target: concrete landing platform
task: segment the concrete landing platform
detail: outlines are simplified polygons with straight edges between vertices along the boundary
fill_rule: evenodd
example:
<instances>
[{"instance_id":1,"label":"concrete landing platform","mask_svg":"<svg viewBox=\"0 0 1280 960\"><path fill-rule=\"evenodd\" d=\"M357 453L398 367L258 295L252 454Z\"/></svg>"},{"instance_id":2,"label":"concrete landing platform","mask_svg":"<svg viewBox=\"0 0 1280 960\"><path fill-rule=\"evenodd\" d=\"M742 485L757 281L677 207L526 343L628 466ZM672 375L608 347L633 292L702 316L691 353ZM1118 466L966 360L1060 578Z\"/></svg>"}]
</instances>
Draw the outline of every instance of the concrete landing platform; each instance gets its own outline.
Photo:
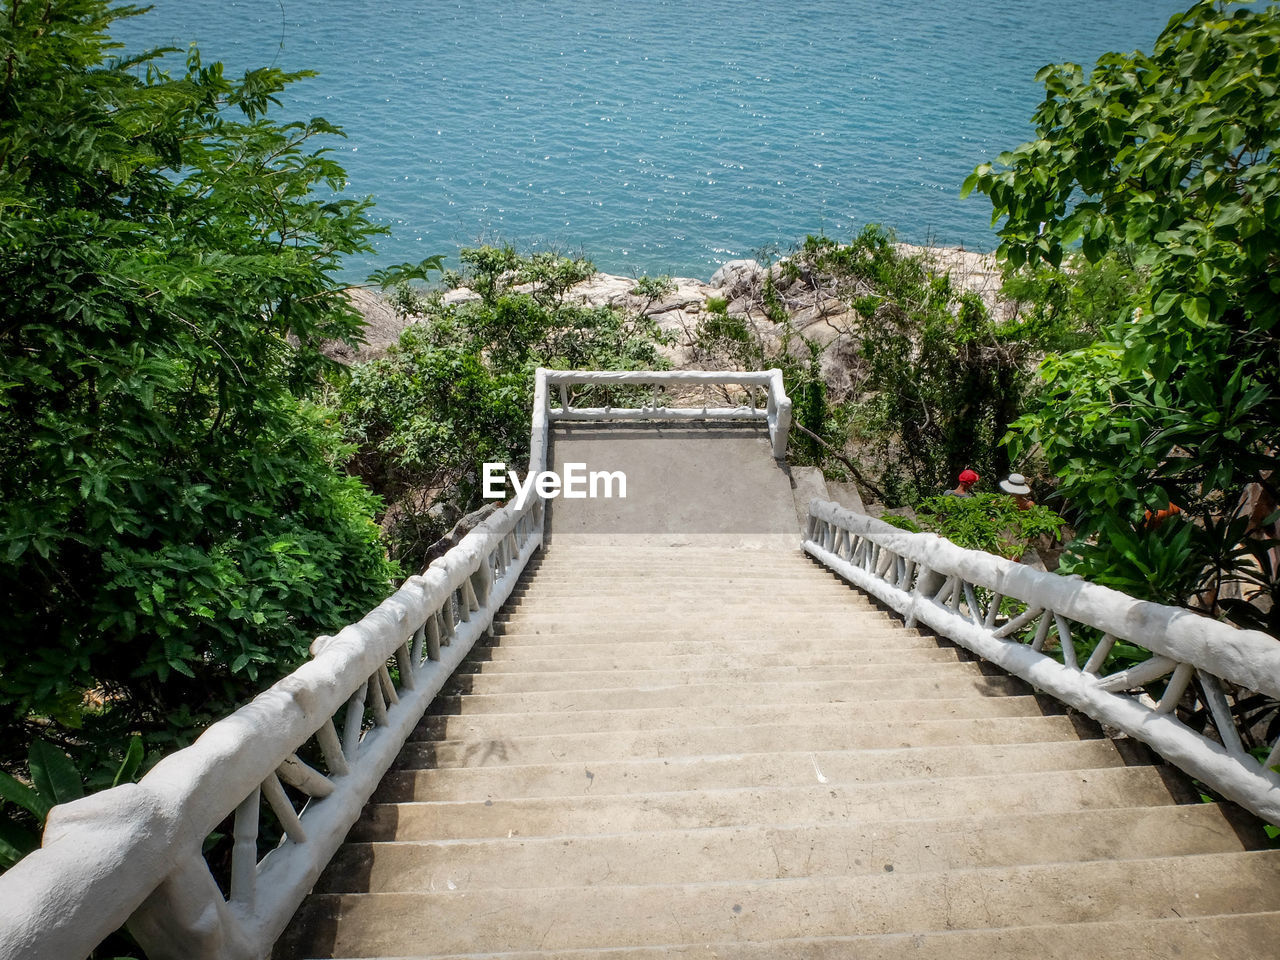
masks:
<instances>
[{"instance_id":1,"label":"concrete landing platform","mask_svg":"<svg viewBox=\"0 0 1280 960\"><path fill-rule=\"evenodd\" d=\"M572 499L559 498L548 503L548 541L565 538L624 536L627 540L671 544L691 535L706 544L708 537L733 545L798 549L798 538L789 478L783 467L773 458L767 428L753 424L654 425L650 424L573 423L555 425L551 432L550 462L562 477L567 463L584 463L586 471L622 471L627 477L626 499L614 498Z\"/></svg>"}]
</instances>

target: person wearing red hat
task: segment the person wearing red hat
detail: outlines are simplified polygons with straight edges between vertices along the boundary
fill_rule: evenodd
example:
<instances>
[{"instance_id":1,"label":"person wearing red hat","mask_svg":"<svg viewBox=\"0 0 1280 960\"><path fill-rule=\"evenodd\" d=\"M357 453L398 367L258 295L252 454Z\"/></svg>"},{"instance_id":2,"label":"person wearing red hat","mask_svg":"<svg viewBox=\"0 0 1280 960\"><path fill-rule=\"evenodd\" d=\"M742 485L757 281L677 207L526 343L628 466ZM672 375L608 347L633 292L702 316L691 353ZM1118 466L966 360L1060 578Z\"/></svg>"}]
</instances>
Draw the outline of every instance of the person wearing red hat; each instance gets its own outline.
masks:
<instances>
[{"instance_id":1,"label":"person wearing red hat","mask_svg":"<svg viewBox=\"0 0 1280 960\"><path fill-rule=\"evenodd\" d=\"M954 489L946 491L944 495L968 498L974 496L972 488L979 482L980 478L978 474L971 469L966 468L959 474L958 481L958 486Z\"/></svg>"}]
</instances>

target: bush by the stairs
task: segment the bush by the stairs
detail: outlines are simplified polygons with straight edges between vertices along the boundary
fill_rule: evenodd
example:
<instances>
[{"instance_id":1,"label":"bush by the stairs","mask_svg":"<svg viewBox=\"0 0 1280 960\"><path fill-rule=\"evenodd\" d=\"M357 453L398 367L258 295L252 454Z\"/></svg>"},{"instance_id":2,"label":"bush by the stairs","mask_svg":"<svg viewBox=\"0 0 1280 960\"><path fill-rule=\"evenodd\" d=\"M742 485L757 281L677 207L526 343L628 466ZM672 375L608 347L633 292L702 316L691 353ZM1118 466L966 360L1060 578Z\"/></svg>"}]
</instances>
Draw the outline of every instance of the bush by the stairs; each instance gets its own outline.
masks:
<instances>
[{"instance_id":1,"label":"bush by the stairs","mask_svg":"<svg viewBox=\"0 0 1280 960\"><path fill-rule=\"evenodd\" d=\"M17 771L33 735L72 751L81 770L121 761L134 733L156 746L190 737L203 718L222 715L303 658L312 637L345 624L384 596L395 571L381 550L370 494L339 468L344 451L333 418L311 401L326 365L321 342L358 336L359 321L332 276L345 253L365 248L379 228L366 217L367 203L332 194L343 170L312 142L336 130L321 119L284 124L266 116L282 89L303 75L253 69L235 81L191 51L175 79L150 55L125 65L114 60L107 30L114 19L139 13L101 0L54 0L12 4L0 25L9 65L0 104L6 146L0 159L0 276L5 320L0 332L0 603L6 611L6 641L0 645L0 764Z\"/></svg>"},{"instance_id":2,"label":"bush by the stairs","mask_svg":"<svg viewBox=\"0 0 1280 960\"><path fill-rule=\"evenodd\" d=\"M939 496L924 499L917 509L918 529L937 533L961 547L989 552L1011 559L1019 559L1033 542L1042 537L1055 538L1064 525L1065 520L1047 507L1036 505L1024 510L1018 508L1013 498L1006 495L979 493L969 497Z\"/></svg>"}]
</instances>

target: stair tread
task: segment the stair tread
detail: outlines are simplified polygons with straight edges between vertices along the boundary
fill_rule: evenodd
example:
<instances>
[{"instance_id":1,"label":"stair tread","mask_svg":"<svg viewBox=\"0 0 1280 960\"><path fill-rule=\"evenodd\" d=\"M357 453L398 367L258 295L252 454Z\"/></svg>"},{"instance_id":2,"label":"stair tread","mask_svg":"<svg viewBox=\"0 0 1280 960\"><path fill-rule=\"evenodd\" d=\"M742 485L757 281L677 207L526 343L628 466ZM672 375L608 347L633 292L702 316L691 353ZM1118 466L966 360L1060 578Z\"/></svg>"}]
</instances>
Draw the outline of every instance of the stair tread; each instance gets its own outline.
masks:
<instances>
[{"instance_id":1,"label":"stair tread","mask_svg":"<svg viewBox=\"0 0 1280 960\"><path fill-rule=\"evenodd\" d=\"M505 889L538 889L548 886L648 885L794 877L851 876L879 873L890 863L896 872L936 873L940 871L1039 863L1136 859L1242 851L1240 837L1215 805L1157 807L1129 807L1091 811L1089 832L1083 833L1059 814L1019 813L932 820L788 825L742 825L573 837L490 839L453 841L393 841L347 844L327 870L316 888L324 893Z\"/></svg>"},{"instance_id":2,"label":"stair tread","mask_svg":"<svg viewBox=\"0 0 1280 960\"><path fill-rule=\"evenodd\" d=\"M501 766L434 768L390 771L372 800L381 803L550 796L564 797L696 789L712 784L720 786L800 786L830 783L853 783L1073 769L1091 769L1126 765L1123 757L1108 740L1065 740L1060 742L859 750L794 750L562 763L509 764Z\"/></svg>"},{"instance_id":3,"label":"stair tread","mask_svg":"<svg viewBox=\"0 0 1280 960\"><path fill-rule=\"evenodd\" d=\"M404 954L425 943L440 953L508 950L519 944L537 944L544 949L790 938L1021 926L1031 917L1045 924L1097 921L1119 922L1280 910L1280 851L1204 854L1180 857L1174 872L1163 858L970 869L937 873L883 872L877 875L640 886L558 887L522 890L313 895L298 914L293 928L313 941L328 942L333 953Z\"/></svg>"},{"instance_id":4,"label":"stair tread","mask_svg":"<svg viewBox=\"0 0 1280 960\"><path fill-rule=\"evenodd\" d=\"M577 672L627 670L690 669L731 669L749 664L761 668L827 665L895 665L903 663L951 663L960 659L960 652L955 648L923 646L903 649L863 648L804 651L777 649L755 651L748 657L739 652L706 652L695 654L667 653L660 649L638 653L615 649L578 651L579 655L551 658L542 656L542 651L529 651L527 656L496 659L487 655L487 648L460 664L459 672L493 675L529 675L547 672Z\"/></svg>"},{"instance_id":5,"label":"stair tread","mask_svg":"<svg viewBox=\"0 0 1280 960\"><path fill-rule=\"evenodd\" d=\"M640 706L694 707L712 697L722 703L767 701L780 704L792 701L805 702L815 698L873 700L883 698L901 699L904 695L916 697L997 696L1025 690L1025 685L1014 678L978 674L904 677L889 685L877 680L718 681L681 684L657 684L648 687L579 689L521 692L468 694L461 697L463 713L559 711L577 709L623 708L629 705Z\"/></svg>"},{"instance_id":6,"label":"stair tread","mask_svg":"<svg viewBox=\"0 0 1280 960\"><path fill-rule=\"evenodd\" d=\"M788 704L784 721L778 718L779 705L768 703L706 705L675 712L663 707L563 711L555 712L462 714L462 698L437 698L432 709L410 736L409 741L436 740L490 740L510 736L511 731L537 728L540 734L634 732L732 725L822 722L851 723L956 720L1002 717L1041 717L1046 715L1040 701L1029 695L1012 695L1003 697L914 699L829 703Z\"/></svg>"},{"instance_id":7,"label":"stair tread","mask_svg":"<svg viewBox=\"0 0 1280 960\"><path fill-rule=\"evenodd\" d=\"M929 778L866 783L835 783L799 786L708 786L683 790L561 797L522 797L370 804L350 835L352 840L429 839L532 836L558 836L757 823L782 824L900 819L915 820L965 816L987 810L997 796L1002 809L1078 812L1097 808L1174 805L1174 800L1159 772L1149 767L1103 767L978 776Z\"/></svg>"},{"instance_id":8,"label":"stair tread","mask_svg":"<svg viewBox=\"0 0 1280 960\"><path fill-rule=\"evenodd\" d=\"M824 683L884 681L984 675L983 668L977 661L913 661L897 664L845 664L833 663L806 665L784 664L765 666L750 662L700 669L689 666L676 670L656 666L648 668L627 668L567 669L551 672L507 673L457 672L446 684L445 691L463 690L469 695L546 692L576 690L647 689L659 687L706 686L740 683L758 684L764 682L775 684L820 681Z\"/></svg>"},{"instance_id":9,"label":"stair tread","mask_svg":"<svg viewBox=\"0 0 1280 960\"><path fill-rule=\"evenodd\" d=\"M1154 919L1018 925L999 928L777 939L758 941L673 942L655 946L557 950L526 950L478 953L430 954L436 960L727 960L848 960L851 956L863 960L1020 960L1135 960L1274 960L1274 944L1280 937L1280 912L1258 912L1192 917L1163 917ZM428 954L384 956L379 960L418 960ZM343 960L356 960L355 956L338 955Z\"/></svg>"},{"instance_id":10,"label":"stair tread","mask_svg":"<svg viewBox=\"0 0 1280 960\"><path fill-rule=\"evenodd\" d=\"M400 769L429 763L439 766L483 766L488 764L591 761L615 757L644 758L742 752L745 743L756 747L756 751L792 749L796 744L819 745L828 750L875 749L922 746L1076 740L1081 734L1068 716L997 716L906 720L889 725L875 721L842 722L839 718L828 720L708 726L571 732L407 742L395 767Z\"/></svg>"}]
</instances>

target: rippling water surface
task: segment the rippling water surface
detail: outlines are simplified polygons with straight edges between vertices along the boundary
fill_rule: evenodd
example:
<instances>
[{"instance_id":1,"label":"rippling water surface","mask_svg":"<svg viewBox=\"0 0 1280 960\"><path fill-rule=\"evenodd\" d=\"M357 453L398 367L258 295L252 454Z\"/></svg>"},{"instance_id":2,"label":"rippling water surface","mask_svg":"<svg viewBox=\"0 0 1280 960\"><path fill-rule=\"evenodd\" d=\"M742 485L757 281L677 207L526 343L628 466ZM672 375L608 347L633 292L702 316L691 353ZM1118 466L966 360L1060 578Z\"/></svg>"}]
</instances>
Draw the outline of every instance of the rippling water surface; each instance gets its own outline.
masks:
<instances>
[{"instance_id":1,"label":"rippling water surface","mask_svg":"<svg viewBox=\"0 0 1280 960\"><path fill-rule=\"evenodd\" d=\"M321 74L290 89L285 109L293 116L322 115L345 128L349 139L334 143L355 194L376 196L376 216L393 230L372 257L348 264L352 278L380 265L445 253L482 239L588 253L604 271L708 277L721 262L821 233L845 238L870 220L893 226L903 239L990 249L995 245L986 198L959 199L959 185L972 168L1030 137L1030 116L1043 93L1032 77L1044 63L1072 60L1089 65L1104 51L1146 48L1185 0L936 0L932 2L735 0L597 2L362 0L154 0L155 10L115 30L129 48L198 42L206 61L221 59L234 71L270 64Z\"/></svg>"}]
</instances>

